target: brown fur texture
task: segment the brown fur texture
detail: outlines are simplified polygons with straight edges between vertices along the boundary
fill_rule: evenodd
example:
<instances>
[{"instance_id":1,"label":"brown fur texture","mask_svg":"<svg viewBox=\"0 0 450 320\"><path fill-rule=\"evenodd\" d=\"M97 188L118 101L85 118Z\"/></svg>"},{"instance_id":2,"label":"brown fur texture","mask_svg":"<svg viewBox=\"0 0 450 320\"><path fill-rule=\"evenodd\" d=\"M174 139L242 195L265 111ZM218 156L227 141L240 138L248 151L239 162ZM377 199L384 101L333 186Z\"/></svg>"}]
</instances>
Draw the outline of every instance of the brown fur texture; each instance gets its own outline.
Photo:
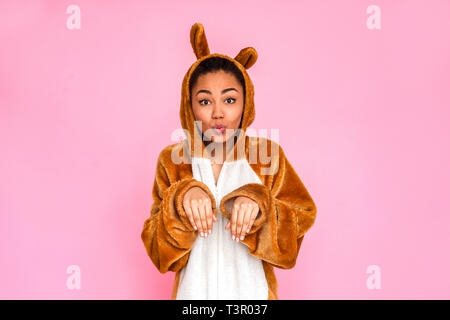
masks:
<instances>
[{"instance_id":1,"label":"brown fur texture","mask_svg":"<svg viewBox=\"0 0 450 320\"><path fill-rule=\"evenodd\" d=\"M181 124L190 136L179 143L170 145L163 149L158 158L155 178L152 193L153 203L151 207L150 217L145 220L141 237L147 252L153 263L161 273L171 271L176 273L171 298L176 300L180 271L188 262L190 251L199 234L190 223L182 204L185 193L192 187L197 186L203 189L210 197L215 217L219 209L226 218L231 219L233 200L239 196L246 196L258 203L260 211L250 231L241 243L248 247L249 254L261 259L268 284L268 300L278 300L278 286L273 267L289 269L294 267L306 232L313 226L316 215L316 205L280 146L275 142L265 138L247 136L245 130L252 122L255 116L253 97L254 93L253 85L245 69L250 68L257 60L256 50L252 48L242 49L235 59L219 54L211 54L202 25L196 22L191 29L191 43L198 60L191 66L183 80L180 113ZM205 184L194 179L190 162L174 163L173 158L175 154L186 160L193 156L202 157L209 156L202 142L199 149L194 149L195 136L202 141L194 124L194 118L189 95L189 80L193 71L203 59L213 56L221 56L234 62L244 75L246 90L245 105L243 114L242 129L237 137L237 142L225 161L232 161L244 156L263 184L252 183L241 186L223 197L217 209L216 200L213 194ZM271 163L265 164L252 158L251 148L265 151L271 159Z\"/></svg>"}]
</instances>

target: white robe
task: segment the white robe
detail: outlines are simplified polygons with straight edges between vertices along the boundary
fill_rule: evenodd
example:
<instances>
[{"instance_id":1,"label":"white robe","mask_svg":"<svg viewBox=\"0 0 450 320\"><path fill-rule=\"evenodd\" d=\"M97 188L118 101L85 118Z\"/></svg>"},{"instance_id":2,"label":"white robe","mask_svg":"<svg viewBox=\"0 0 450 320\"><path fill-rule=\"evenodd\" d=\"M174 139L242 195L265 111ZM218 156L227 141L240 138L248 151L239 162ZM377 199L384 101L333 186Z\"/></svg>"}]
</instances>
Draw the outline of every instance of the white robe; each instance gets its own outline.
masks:
<instances>
[{"instance_id":1,"label":"white robe","mask_svg":"<svg viewBox=\"0 0 450 320\"><path fill-rule=\"evenodd\" d=\"M212 233L205 238L198 236L191 250L188 262L185 267L181 270L176 300L183 300L189 299L196 300L222 300L226 299L235 300L268 300L268 286L261 260L251 255L244 244L231 240L231 229L225 230L228 220L221 213L219 206L222 197L242 186L249 183L262 183L245 158L234 161L225 161L221 169L216 186L211 159L194 157L192 161L193 178L206 184L216 198L216 206L218 210L218 221L213 224Z\"/></svg>"}]
</instances>

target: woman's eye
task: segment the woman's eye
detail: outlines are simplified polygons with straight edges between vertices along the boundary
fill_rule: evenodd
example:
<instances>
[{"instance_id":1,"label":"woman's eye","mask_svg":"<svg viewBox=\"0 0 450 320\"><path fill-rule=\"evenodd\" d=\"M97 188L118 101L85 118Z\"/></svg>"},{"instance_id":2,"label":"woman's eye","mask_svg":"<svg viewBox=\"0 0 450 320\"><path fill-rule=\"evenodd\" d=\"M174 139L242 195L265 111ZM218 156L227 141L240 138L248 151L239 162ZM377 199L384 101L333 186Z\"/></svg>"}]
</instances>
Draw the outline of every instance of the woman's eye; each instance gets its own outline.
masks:
<instances>
[{"instance_id":1,"label":"woman's eye","mask_svg":"<svg viewBox=\"0 0 450 320\"><path fill-rule=\"evenodd\" d=\"M202 100L200 100L200 104L202 105L206 105L203 103L202 104L203 101L210 102L208 100L204 99Z\"/></svg>"},{"instance_id":2,"label":"woman's eye","mask_svg":"<svg viewBox=\"0 0 450 320\"><path fill-rule=\"evenodd\" d=\"M231 100L234 101L229 103L233 103L236 99L232 98L228 98L228 99L225 100L227 101Z\"/></svg>"}]
</instances>

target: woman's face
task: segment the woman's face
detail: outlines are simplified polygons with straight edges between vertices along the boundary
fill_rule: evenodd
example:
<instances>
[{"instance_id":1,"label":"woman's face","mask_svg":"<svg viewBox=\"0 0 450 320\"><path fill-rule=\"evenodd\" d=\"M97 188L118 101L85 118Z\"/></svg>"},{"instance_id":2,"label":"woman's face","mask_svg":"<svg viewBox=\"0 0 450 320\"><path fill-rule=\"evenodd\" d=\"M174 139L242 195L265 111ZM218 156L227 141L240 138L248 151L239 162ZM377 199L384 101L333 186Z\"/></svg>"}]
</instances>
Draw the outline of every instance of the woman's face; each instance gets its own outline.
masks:
<instances>
[{"instance_id":1,"label":"woman's face","mask_svg":"<svg viewBox=\"0 0 450 320\"><path fill-rule=\"evenodd\" d=\"M207 139L216 143L223 143L228 139L234 135L239 126L243 110L244 102L244 98L243 89L240 83L233 74L221 70L214 72L210 72L199 77L191 92L193 112L196 120L202 122L201 130Z\"/></svg>"}]
</instances>

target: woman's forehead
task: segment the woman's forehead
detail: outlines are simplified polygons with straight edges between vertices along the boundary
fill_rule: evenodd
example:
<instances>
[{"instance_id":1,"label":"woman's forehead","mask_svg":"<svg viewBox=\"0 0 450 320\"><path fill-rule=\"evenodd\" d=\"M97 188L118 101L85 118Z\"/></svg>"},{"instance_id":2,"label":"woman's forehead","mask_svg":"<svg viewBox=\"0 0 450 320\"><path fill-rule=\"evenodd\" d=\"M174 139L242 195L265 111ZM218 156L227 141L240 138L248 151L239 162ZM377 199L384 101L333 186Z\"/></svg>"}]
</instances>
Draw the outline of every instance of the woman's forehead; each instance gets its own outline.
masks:
<instances>
[{"instance_id":1,"label":"woman's forehead","mask_svg":"<svg viewBox=\"0 0 450 320\"><path fill-rule=\"evenodd\" d=\"M210 72L202 75L198 78L194 88L202 87L202 89L215 88L221 90L231 87L238 89L242 87L239 82L233 74L222 71L219 71L214 73Z\"/></svg>"}]
</instances>

